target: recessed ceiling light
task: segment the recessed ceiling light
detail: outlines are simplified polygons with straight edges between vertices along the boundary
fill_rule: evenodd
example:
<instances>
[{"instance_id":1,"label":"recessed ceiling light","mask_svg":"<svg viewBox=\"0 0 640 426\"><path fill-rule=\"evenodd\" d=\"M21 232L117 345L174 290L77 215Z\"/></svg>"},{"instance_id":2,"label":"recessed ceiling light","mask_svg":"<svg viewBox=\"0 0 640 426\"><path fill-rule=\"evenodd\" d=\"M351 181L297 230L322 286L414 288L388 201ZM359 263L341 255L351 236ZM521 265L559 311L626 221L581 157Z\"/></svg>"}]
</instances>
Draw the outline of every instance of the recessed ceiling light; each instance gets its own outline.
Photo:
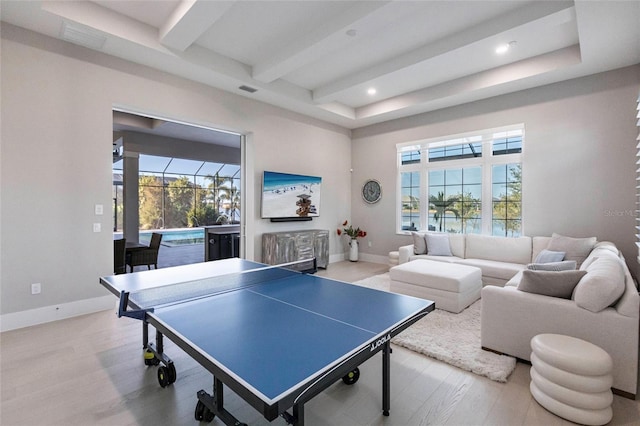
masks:
<instances>
[{"instance_id":1,"label":"recessed ceiling light","mask_svg":"<svg viewBox=\"0 0 640 426\"><path fill-rule=\"evenodd\" d=\"M495 51L498 54L502 54L506 53L509 49L509 45L507 44L503 44L499 46L498 46Z\"/></svg>"},{"instance_id":2,"label":"recessed ceiling light","mask_svg":"<svg viewBox=\"0 0 640 426\"><path fill-rule=\"evenodd\" d=\"M369 88L367 91L368 94L371 95L375 95L377 92L378 91L374 88Z\"/></svg>"},{"instance_id":3,"label":"recessed ceiling light","mask_svg":"<svg viewBox=\"0 0 640 426\"><path fill-rule=\"evenodd\" d=\"M516 41L510 41L509 43L505 43L498 46L495 51L498 54L505 54L508 50L509 52L510 48L516 44Z\"/></svg>"}]
</instances>

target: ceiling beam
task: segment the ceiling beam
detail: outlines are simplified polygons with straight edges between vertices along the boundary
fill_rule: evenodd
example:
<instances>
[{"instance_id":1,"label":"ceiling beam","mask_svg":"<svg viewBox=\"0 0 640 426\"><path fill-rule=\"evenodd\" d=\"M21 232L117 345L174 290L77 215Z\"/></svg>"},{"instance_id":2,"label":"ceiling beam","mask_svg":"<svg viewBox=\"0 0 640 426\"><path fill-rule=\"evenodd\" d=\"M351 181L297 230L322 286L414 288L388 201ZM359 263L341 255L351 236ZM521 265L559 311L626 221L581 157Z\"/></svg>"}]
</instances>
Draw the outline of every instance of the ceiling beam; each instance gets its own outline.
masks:
<instances>
[{"instance_id":1,"label":"ceiling beam","mask_svg":"<svg viewBox=\"0 0 640 426\"><path fill-rule=\"evenodd\" d=\"M445 101L449 98L454 98L463 94L477 93L498 88L516 81L538 77L556 70L574 66L582 61L579 44L568 47L527 59L460 78L374 103L356 109L356 119L361 119L391 115L400 111L420 108L420 106Z\"/></svg>"},{"instance_id":2,"label":"ceiling beam","mask_svg":"<svg viewBox=\"0 0 640 426\"><path fill-rule=\"evenodd\" d=\"M347 43L357 38L347 35L347 31L356 27L358 23L391 2L389 1L354 2L354 5L322 26L309 31L305 36L292 41L288 46L284 46L277 54L264 61L253 66L252 78L263 82L269 83L315 60L320 56L342 47Z\"/></svg>"},{"instance_id":3,"label":"ceiling beam","mask_svg":"<svg viewBox=\"0 0 640 426\"><path fill-rule=\"evenodd\" d=\"M457 34L439 40L435 42L404 53L382 63L317 88L313 92L314 101L320 103L326 103L334 101L344 92L349 90L356 86L369 84L376 79L415 65L440 55L446 54L481 40L509 30L522 25L557 14L561 15L563 19L571 19L573 7L573 2L536 2L525 8L520 8L515 11L468 29Z\"/></svg>"},{"instance_id":4,"label":"ceiling beam","mask_svg":"<svg viewBox=\"0 0 640 426\"><path fill-rule=\"evenodd\" d=\"M183 0L159 30L159 35L160 43L166 46L180 51L184 51L190 46L233 6L235 0L222 2L202 0Z\"/></svg>"}]
</instances>

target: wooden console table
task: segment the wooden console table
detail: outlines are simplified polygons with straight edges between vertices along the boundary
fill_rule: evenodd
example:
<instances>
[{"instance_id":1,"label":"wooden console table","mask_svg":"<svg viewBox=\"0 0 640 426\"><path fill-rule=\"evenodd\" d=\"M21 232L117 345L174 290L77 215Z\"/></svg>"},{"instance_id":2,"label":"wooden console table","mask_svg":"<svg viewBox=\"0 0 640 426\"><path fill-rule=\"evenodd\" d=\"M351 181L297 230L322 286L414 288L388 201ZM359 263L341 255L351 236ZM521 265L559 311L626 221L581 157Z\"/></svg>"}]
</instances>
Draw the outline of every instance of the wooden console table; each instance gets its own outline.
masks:
<instances>
[{"instance_id":1,"label":"wooden console table","mask_svg":"<svg viewBox=\"0 0 640 426\"><path fill-rule=\"evenodd\" d=\"M326 269L329 262L329 230L323 230L315 229L313 230L308 230L284 232L264 233L262 237L262 259L263 263L274 265L284 263L307 259L312 259L316 257L317 267Z\"/></svg>"}]
</instances>

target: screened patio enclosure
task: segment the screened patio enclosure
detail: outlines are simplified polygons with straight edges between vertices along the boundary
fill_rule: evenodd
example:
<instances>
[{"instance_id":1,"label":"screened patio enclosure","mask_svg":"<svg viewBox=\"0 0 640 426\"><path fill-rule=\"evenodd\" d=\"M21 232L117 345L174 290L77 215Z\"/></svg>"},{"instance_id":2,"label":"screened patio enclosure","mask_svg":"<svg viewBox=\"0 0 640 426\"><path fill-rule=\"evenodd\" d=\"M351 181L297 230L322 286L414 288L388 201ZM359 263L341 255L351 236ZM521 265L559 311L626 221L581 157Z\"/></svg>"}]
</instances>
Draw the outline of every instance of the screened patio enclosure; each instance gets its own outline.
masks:
<instances>
[{"instance_id":1,"label":"screened patio enclosure","mask_svg":"<svg viewBox=\"0 0 640 426\"><path fill-rule=\"evenodd\" d=\"M208 225L239 223L240 217L240 165L201 161L178 158L139 154L138 163L138 198L139 230L150 230L210 226ZM113 163L113 196L114 232L122 232L124 217L123 171L124 167L123 158Z\"/></svg>"}]
</instances>

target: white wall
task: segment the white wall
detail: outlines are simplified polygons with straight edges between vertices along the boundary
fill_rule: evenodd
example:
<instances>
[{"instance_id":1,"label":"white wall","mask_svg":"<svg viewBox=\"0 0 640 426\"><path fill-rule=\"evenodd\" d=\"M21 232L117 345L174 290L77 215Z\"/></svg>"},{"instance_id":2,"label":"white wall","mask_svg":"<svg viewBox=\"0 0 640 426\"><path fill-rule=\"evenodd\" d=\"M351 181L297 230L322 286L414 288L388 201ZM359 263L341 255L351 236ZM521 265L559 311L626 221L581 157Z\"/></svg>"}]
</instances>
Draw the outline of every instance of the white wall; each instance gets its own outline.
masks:
<instances>
[{"instance_id":1,"label":"white wall","mask_svg":"<svg viewBox=\"0 0 640 426\"><path fill-rule=\"evenodd\" d=\"M0 233L0 311L3 330L39 320L48 320L93 310L98 306L113 306L116 300L98 285L98 277L112 273L111 160L112 136L112 111L115 107L247 134L252 168L248 171L251 197L246 203L250 243L247 258L261 260L260 241L262 232L287 229L333 228L350 214L350 134L348 130L101 54L2 23L1 53L2 72L0 172L1 204ZM291 224L274 224L259 218L260 176L264 169L323 176L322 216L310 222ZM343 252L332 232L331 254L338 255ZM42 294L30 295L30 283L42 283ZM94 215L94 204L103 204L105 211L103 216ZM102 233L92 233L92 223L102 224Z\"/></svg>"},{"instance_id":2,"label":"white wall","mask_svg":"<svg viewBox=\"0 0 640 426\"><path fill-rule=\"evenodd\" d=\"M597 236L599 240L612 240L623 252L633 273L637 270L635 239L635 179L636 129L635 106L640 88L640 65L477 102L354 130L352 136L353 191L352 215L355 223L369 232L367 240L373 242L370 249L365 242L361 247L372 256L386 256L388 252L411 242L410 237L395 234L396 196L396 143L461 133L524 122L526 135L523 166L523 200L524 230L526 235L550 235L554 232L575 236ZM356 196L367 177L378 179L383 187L383 198L377 205L368 205Z\"/></svg>"}]
</instances>

